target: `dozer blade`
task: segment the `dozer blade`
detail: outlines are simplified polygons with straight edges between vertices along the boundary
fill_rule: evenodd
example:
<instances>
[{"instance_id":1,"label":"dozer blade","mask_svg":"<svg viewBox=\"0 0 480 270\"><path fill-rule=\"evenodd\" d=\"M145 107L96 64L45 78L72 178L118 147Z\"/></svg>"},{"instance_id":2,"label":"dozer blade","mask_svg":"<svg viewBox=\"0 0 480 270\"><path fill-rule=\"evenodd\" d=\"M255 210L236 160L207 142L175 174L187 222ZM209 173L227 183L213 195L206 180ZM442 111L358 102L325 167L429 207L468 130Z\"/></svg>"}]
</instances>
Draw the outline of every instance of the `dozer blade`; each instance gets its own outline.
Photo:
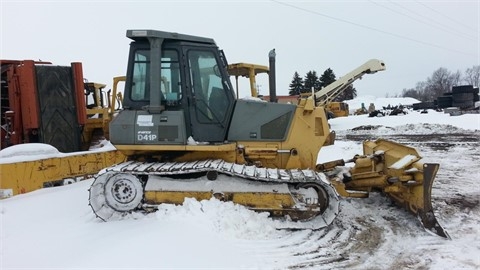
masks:
<instances>
[{"instance_id":1,"label":"dozer blade","mask_svg":"<svg viewBox=\"0 0 480 270\"><path fill-rule=\"evenodd\" d=\"M380 186L381 190L394 200L397 203L404 206L408 211L418 216L425 229L449 240L450 237L438 222L434 214L431 199L431 193L434 180L437 172L439 168L439 164L425 163L420 162L421 157L415 148L390 141L380 139L373 142L369 141L364 142L364 153L372 156L375 170L381 170L383 177L386 181L386 185Z\"/></svg>"},{"instance_id":2,"label":"dozer blade","mask_svg":"<svg viewBox=\"0 0 480 270\"><path fill-rule=\"evenodd\" d=\"M348 172L351 174L344 178L342 183L338 184L338 181L331 181L335 186L341 196L350 197L367 197L369 192L374 191L380 191L388 196L398 204L404 207L410 212L417 216L426 230L445 238L451 238L438 222L434 214L431 199L432 186L437 172L439 168L439 164L420 162L421 157L414 148L390 141L380 139L375 141L365 141L363 146L364 150L364 156L355 156L351 161L355 161L355 166ZM319 164L324 167L333 166L328 164Z\"/></svg>"},{"instance_id":3,"label":"dozer blade","mask_svg":"<svg viewBox=\"0 0 480 270\"><path fill-rule=\"evenodd\" d=\"M421 208L418 209L418 215L425 229L426 229L442 237L449 239L451 239L449 235L445 229L439 224L434 214L432 205L431 200L431 191L436 174L439 168L439 164L427 163L423 165L423 202L423 209Z\"/></svg>"}]
</instances>

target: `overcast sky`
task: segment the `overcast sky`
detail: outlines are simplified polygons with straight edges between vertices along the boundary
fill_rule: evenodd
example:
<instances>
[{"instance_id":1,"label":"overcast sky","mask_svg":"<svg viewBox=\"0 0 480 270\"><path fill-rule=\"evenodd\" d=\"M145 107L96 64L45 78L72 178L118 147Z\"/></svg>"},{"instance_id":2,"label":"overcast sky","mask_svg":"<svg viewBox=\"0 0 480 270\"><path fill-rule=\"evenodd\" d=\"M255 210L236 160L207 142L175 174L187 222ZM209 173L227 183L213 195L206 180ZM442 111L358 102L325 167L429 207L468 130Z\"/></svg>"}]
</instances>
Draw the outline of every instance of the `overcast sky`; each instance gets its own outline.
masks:
<instances>
[{"instance_id":1,"label":"overcast sky","mask_svg":"<svg viewBox=\"0 0 480 270\"><path fill-rule=\"evenodd\" d=\"M308 71L315 70L319 74L330 67L338 78L372 58L384 60L388 70L367 76L353 84L359 95L374 95L378 97L397 94L406 88L414 88L417 82L424 81L438 68L444 67L451 71L464 70L480 63L480 4L478 0L462 1L391 1L387 0L339 1L160 1L21 1L0 0L1 40L0 54L2 59L30 59L48 61L58 65L66 65L77 60L83 63L84 76L91 81L102 82L111 86L112 77L125 74L130 40L125 35L127 29L151 29L210 37L224 50L229 63L244 62L268 65L268 53L272 48L276 48L277 90L279 94L288 95L288 86L296 70L303 78ZM268 94L268 80L266 76L259 80L261 94ZM247 87L240 92L242 97L250 92Z\"/></svg>"}]
</instances>

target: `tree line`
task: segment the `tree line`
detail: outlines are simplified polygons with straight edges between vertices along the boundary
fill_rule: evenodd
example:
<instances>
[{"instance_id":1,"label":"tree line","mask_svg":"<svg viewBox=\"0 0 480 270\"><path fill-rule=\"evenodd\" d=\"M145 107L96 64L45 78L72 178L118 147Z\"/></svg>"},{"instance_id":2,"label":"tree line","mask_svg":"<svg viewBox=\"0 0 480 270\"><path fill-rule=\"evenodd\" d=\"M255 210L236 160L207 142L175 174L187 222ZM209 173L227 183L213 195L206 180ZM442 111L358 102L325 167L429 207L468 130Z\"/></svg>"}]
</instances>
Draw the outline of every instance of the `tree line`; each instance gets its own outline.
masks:
<instances>
[{"instance_id":1,"label":"tree line","mask_svg":"<svg viewBox=\"0 0 480 270\"><path fill-rule=\"evenodd\" d=\"M289 86L289 95L292 96L299 95L303 93L311 93L313 88L315 92L319 91L322 88L336 81L336 77L332 69L329 68L324 71L322 75L318 76L316 71L312 70L307 72L303 79L296 70L294 74L293 78ZM357 96L357 92L355 88L350 84L346 89L335 98L334 101L340 101L353 99Z\"/></svg>"},{"instance_id":2,"label":"tree line","mask_svg":"<svg viewBox=\"0 0 480 270\"><path fill-rule=\"evenodd\" d=\"M423 102L428 101L432 101L443 95L450 92L453 86L464 85L472 85L475 87L480 87L480 65L476 65L466 69L463 73L458 70L455 72L450 71L446 68L442 67L434 71L431 76L424 81L418 82L414 88L403 89L401 94L395 96L400 97L411 97ZM303 79L296 70L294 74L293 78L289 86L289 96L299 95L303 93L311 93L313 87L315 92L328 85L336 81L336 77L332 69L327 68L319 78L315 70L308 71ZM357 90L351 85L342 93L336 97L334 101L340 101L354 99L357 95Z\"/></svg>"},{"instance_id":3,"label":"tree line","mask_svg":"<svg viewBox=\"0 0 480 270\"><path fill-rule=\"evenodd\" d=\"M456 72L452 72L447 69L442 67L434 71L431 76L424 81L418 82L414 88L407 89L403 89L400 97L411 97L424 102L428 101L432 101L443 95L450 92L453 86L464 85L472 85L476 87L480 86L480 65L476 65L471 68L467 68L464 73L463 73L458 70Z\"/></svg>"}]
</instances>

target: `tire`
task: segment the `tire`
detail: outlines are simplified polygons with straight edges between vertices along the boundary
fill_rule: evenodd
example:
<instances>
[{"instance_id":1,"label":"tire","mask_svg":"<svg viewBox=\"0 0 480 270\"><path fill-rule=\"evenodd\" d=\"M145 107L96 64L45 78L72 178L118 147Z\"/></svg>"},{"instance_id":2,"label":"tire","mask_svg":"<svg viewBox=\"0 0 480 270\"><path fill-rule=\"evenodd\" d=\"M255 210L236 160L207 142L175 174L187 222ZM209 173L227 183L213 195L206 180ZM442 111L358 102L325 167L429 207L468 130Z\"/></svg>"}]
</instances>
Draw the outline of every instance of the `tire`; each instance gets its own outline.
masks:
<instances>
[{"instance_id":1,"label":"tire","mask_svg":"<svg viewBox=\"0 0 480 270\"><path fill-rule=\"evenodd\" d=\"M136 176L126 173L118 173L113 171L97 175L95 180L89 190L89 204L96 216L104 221L121 219L131 213L140 206L144 194L142 182Z\"/></svg>"}]
</instances>

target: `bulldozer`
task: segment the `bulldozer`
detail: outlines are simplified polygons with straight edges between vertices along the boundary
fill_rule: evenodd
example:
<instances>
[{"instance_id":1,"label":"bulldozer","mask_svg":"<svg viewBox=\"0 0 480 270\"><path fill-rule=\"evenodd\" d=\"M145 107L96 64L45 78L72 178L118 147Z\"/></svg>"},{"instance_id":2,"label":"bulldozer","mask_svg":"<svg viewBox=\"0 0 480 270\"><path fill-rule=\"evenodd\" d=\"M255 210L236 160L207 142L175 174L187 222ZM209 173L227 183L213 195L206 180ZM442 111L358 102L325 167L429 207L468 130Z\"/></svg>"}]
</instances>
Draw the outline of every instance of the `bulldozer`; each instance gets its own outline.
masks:
<instances>
[{"instance_id":1,"label":"bulldozer","mask_svg":"<svg viewBox=\"0 0 480 270\"><path fill-rule=\"evenodd\" d=\"M341 197L363 198L376 191L384 193L419 218L426 229L440 236L449 238L448 234L437 221L431 203L431 190L439 165L434 163L422 163L420 154L412 147L381 139L363 142L363 153L347 159L315 164L320 148L333 143L334 133L330 131L324 107L318 105L322 92L298 99L298 104L275 104L275 50L269 53L270 102L246 99L237 99L229 78L228 63L224 53L211 38L154 30L127 30L126 36L131 39L122 108L109 124L110 142L127 157L127 161L106 168L97 174L89 190L89 204L95 216L105 221L121 219L134 212L151 212L160 204L181 204L188 197L200 200L214 198L243 205L255 211L268 212L273 217L288 218L296 222L300 228L323 228L331 224L338 214ZM385 69L383 62L375 60L376 66L365 69L357 77ZM346 163L353 163L354 167L347 167Z\"/></svg>"}]
</instances>

